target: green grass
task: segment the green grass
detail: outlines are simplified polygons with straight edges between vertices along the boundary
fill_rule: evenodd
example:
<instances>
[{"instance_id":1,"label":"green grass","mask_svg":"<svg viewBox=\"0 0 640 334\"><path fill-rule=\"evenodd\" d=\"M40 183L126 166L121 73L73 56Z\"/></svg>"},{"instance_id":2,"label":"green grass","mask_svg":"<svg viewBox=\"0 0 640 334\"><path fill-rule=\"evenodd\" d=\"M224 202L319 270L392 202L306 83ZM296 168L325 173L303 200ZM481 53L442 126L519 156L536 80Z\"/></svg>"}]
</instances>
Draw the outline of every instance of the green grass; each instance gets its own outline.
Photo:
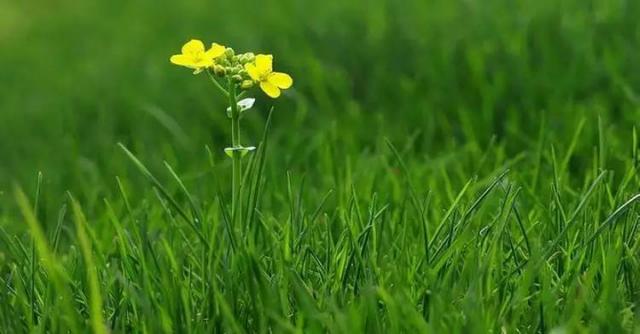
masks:
<instances>
[{"instance_id":1,"label":"green grass","mask_svg":"<svg viewBox=\"0 0 640 334\"><path fill-rule=\"evenodd\" d=\"M303 333L372 333L405 332L459 333L640 332L640 141L640 2L619 0L457 1L446 0L242 1L83 1L51 2L0 1L0 207L0 333L132 333L290 332ZM195 76L167 61L191 37L275 55L277 68L294 76L295 86L276 102L261 96L243 123L243 143L260 145L246 169L242 222L234 224L230 216L231 163L223 151L231 136L224 103L205 76Z\"/></svg>"}]
</instances>

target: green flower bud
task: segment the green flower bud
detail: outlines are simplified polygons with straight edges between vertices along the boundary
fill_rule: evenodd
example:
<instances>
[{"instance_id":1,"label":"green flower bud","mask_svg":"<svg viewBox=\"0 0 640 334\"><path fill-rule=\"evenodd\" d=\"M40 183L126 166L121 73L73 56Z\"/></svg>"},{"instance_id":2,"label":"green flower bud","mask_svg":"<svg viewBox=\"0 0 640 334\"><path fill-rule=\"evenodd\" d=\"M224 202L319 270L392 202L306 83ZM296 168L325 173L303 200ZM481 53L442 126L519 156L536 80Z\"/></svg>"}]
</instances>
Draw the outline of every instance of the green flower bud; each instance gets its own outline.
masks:
<instances>
[{"instance_id":1,"label":"green flower bud","mask_svg":"<svg viewBox=\"0 0 640 334\"><path fill-rule=\"evenodd\" d=\"M219 65L215 64L217 65L214 65L214 73L219 76L224 76L226 74L226 70L223 66Z\"/></svg>"},{"instance_id":2,"label":"green flower bud","mask_svg":"<svg viewBox=\"0 0 640 334\"><path fill-rule=\"evenodd\" d=\"M234 57L235 53L233 49L232 48L228 48L225 50L225 54L227 58L232 59Z\"/></svg>"},{"instance_id":3,"label":"green flower bud","mask_svg":"<svg viewBox=\"0 0 640 334\"><path fill-rule=\"evenodd\" d=\"M249 63L254 61L255 57L255 56L253 53L249 52L241 55L240 54L239 61L240 63L244 64Z\"/></svg>"},{"instance_id":4,"label":"green flower bud","mask_svg":"<svg viewBox=\"0 0 640 334\"><path fill-rule=\"evenodd\" d=\"M253 87L254 85L254 81L252 80L243 80L241 84L241 88L244 89L249 89Z\"/></svg>"},{"instance_id":5,"label":"green flower bud","mask_svg":"<svg viewBox=\"0 0 640 334\"><path fill-rule=\"evenodd\" d=\"M243 80L242 76L235 74L237 75L233 75L231 78L235 81L238 82L242 82Z\"/></svg>"}]
</instances>

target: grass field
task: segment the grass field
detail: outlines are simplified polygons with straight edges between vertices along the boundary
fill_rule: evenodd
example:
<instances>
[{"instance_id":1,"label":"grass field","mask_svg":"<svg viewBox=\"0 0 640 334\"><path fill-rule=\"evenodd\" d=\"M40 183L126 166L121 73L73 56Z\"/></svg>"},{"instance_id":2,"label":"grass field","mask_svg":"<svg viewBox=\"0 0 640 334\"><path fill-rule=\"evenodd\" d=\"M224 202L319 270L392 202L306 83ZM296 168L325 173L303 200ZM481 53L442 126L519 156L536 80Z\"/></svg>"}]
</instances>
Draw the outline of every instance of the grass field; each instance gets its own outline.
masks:
<instances>
[{"instance_id":1,"label":"grass field","mask_svg":"<svg viewBox=\"0 0 640 334\"><path fill-rule=\"evenodd\" d=\"M481 0L175 1L0 1L0 333L626 333L640 332L640 0ZM240 192L242 219L232 218L232 162L223 152L232 135L225 109L229 105L204 74L196 76L168 61L191 37L273 55L278 68L294 77L294 86L277 99L267 98L258 88L249 91L258 101L242 122L242 143L259 146L245 162L244 186Z\"/></svg>"}]
</instances>

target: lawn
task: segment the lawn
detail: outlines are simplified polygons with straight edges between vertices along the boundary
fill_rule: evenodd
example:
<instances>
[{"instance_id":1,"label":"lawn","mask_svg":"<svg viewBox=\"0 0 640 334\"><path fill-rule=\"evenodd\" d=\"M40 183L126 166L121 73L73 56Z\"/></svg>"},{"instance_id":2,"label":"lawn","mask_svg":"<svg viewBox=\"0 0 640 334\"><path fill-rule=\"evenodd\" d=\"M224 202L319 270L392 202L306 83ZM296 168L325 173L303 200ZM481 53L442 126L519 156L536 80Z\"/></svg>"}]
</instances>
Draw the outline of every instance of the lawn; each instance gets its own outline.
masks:
<instances>
[{"instance_id":1,"label":"lawn","mask_svg":"<svg viewBox=\"0 0 640 334\"><path fill-rule=\"evenodd\" d=\"M346 0L124 1L0 1L0 333L640 333L640 0ZM275 69L293 76L293 86L273 100L256 85L243 94L256 98L255 107L242 114L242 130L236 139L226 109L230 103L206 75L170 63L170 59L191 39L220 43L239 52L273 53ZM230 159L223 150L237 141L258 147L241 159Z\"/></svg>"}]
</instances>

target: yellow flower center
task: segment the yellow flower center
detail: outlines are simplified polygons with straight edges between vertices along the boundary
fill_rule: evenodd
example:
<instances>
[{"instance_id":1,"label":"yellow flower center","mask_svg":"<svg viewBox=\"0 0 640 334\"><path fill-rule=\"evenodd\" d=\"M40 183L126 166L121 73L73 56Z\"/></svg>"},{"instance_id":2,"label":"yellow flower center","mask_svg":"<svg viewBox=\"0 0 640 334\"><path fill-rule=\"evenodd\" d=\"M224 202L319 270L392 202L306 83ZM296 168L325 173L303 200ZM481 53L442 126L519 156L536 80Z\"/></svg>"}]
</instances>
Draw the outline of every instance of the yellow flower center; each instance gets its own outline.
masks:
<instances>
[{"instance_id":1,"label":"yellow flower center","mask_svg":"<svg viewBox=\"0 0 640 334\"><path fill-rule=\"evenodd\" d=\"M201 51L193 51L189 52L189 54L190 58L191 57L193 61L197 63L203 60L204 58L205 52Z\"/></svg>"},{"instance_id":2,"label":"yellow flower center","mask_svg":"<svg viewBox=\"0 0 640 334\"><path fill-rule=\"evenodd\" d=\"M259 78L260 80L258 81L267 81L269 76L272 73L270 72L266 71L261 73Z\"/></svg>"}]
</instances>

